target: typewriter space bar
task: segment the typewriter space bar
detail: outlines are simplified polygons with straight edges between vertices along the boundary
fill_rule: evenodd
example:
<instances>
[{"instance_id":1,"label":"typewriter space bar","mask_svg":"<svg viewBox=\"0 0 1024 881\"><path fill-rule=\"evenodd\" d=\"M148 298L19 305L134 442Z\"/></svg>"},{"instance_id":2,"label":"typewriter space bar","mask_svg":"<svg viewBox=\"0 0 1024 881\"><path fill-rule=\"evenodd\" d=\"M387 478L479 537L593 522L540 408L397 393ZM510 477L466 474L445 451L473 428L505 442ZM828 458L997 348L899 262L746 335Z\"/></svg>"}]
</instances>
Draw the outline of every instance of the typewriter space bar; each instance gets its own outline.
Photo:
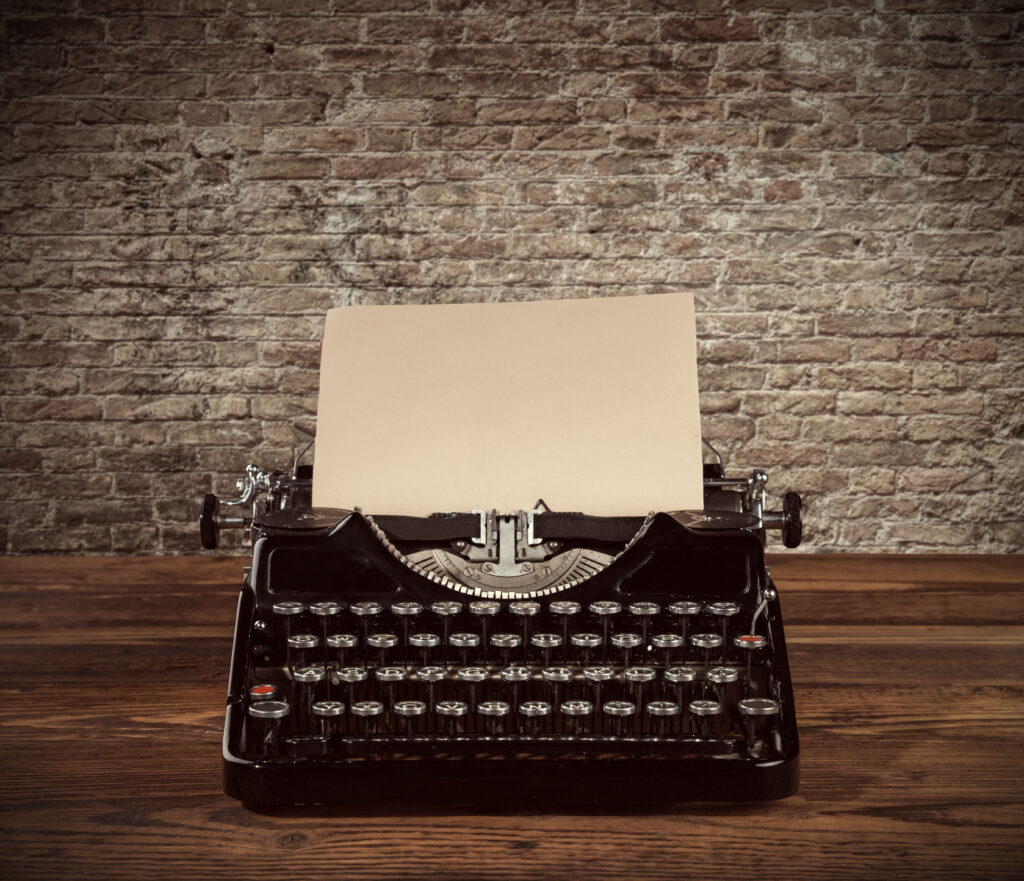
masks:
<instances>
[{"instance_id":1,"label":"typewriter space bar","mask_svg":"<svg viewBox=\"0 0 1024 881\"><path fill-rule=\"evenodd\" d=\"M574 513L546 512L535 515L534 529L537 536L545 540L549 539L625 543L633 537L644 523L644 517L600 517ZM453 514L422 517L392 515L375 516L374 520L391 540L429 542L472 538L480 533L480 517L473 514Z\"/></svg>"}]
</instances>

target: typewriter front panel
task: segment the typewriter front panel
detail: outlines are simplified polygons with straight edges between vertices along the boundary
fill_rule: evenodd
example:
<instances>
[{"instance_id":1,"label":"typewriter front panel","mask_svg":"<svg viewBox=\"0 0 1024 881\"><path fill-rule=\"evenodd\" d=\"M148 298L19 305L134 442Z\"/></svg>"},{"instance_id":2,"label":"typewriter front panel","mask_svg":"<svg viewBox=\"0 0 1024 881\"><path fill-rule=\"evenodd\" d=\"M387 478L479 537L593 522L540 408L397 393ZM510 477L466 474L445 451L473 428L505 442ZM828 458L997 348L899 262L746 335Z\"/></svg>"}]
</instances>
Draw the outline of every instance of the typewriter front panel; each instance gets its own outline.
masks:
<instances>
[{"instance_id":1,"label":"typewriter front panel","mask_svg":"<svg viewBox=\"0 0 1024 881\"><path fill-rule=\"evenodd\" d=\"M745 530L696 531L668 515L656 515L631 545L591 578L559 589L501 594L460 590L412 570L380 542L367 521L355 513L331 528L266 530L255 544L253 566L239 602L224 748L226 789L247 802L345 801L370 782L422 787L432 773L523 779L586 780L600 767L600 779L635 788L672 786L677 798L779 798L795 791L797 746L793 704L777 596L767 577L761 542Z\"/></svg>"}]
</instances>

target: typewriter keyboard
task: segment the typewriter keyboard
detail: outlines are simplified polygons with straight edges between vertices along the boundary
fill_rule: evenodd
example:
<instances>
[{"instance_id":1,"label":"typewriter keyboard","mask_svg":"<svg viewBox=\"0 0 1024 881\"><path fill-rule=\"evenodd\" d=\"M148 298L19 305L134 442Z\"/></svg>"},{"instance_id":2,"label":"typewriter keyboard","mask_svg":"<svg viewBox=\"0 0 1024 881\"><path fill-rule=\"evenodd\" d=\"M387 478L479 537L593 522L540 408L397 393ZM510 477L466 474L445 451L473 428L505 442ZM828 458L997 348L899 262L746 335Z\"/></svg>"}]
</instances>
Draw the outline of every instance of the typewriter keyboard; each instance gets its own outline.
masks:
<instances>
[{"instance_id":1,"label":"typewriter keyboard","mask_svg":"<svg viewBox=\"0 0 1024 881\"><path fill-rule=\"evenodd\" d=\"M609 599L586 602L567 600L395 602L279 602L256 610L249 645L241 755L252 760L294 757L351 758L420 756L431 742L438 752L527 756L556 747L559 755L630 756L629 744L643 744L644 754L731 756L768 760L781 752L780 715L787 712L782 690L775 678L766 621L732 602L620 602Z\"/></svg>"}]
</instances>

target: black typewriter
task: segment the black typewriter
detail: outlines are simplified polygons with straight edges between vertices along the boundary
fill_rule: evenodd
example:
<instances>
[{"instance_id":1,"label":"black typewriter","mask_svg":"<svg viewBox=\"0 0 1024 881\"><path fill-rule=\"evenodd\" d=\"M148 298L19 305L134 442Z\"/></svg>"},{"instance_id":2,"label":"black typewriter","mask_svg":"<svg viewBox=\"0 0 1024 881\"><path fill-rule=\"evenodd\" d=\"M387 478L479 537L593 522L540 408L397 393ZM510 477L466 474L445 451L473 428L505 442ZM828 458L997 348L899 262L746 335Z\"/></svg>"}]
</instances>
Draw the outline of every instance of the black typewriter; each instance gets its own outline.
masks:
<instances>
[{"instance_id":1,"label":"black typewriter","mask_svg":"<svg viewBox=\"0 0 1024 881\"><path fill-rule=\"evenodd\" d=\"M503 793L525 787L540 797L552 791L577 793L580 799L626 791L679 800L766 800L790 796L798 786L798 734L778 595L764 561L765 530L780 529L786 547L799 545L802 530L799 495L787 493L781 511L767 511L764 471L727 479L718 453L704 468L704 510L657 512L645 517L597 517L548 510L544 503L511 514L480 510L423 517L381 516L311 506L312 468L296 463L290 475L249 467L233 502L205 496L199 525L203 547L217 548L221 528L241 528L253 554L239 595L223 743L225 792L249 804L349 803L381 791L427 799L464 781Z\"/></svg>"}]
</instances>

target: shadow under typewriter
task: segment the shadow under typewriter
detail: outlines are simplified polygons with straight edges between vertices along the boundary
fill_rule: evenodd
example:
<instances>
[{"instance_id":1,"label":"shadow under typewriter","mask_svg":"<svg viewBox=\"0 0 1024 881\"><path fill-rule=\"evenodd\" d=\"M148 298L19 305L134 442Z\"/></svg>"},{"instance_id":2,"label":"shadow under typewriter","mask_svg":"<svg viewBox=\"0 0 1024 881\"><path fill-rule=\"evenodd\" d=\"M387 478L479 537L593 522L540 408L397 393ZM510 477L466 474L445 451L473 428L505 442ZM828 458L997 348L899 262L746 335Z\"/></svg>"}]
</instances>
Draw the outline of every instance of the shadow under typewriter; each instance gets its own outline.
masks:
<instances>
[{"instance_id":1,"label":"shadow under typewriter","mask_svg":"<svg viewBox=\"0 0 1024 881\"><path fill-rule=\"evenodd\" d=\"M225 791L244 802L263 805L339 803L378 804L387 809L416 800L465 808L469 791L481 792L502 810L567 806L602 809L701 800L766 800L791 795L798 786L798 746L794 707L777 593L766 572L763 548L764 521L736 511L674 512L643 518L596 518L536 511L504 516L475 514L425 518L369 518L355 512L284 507L253 518L254 560L240 594L224 737ZM520 562L542 541L563 550L535 567L564 565L539 589L526 582L495 591L486 579L487 561L455 569L479 533L518 543ZM492 553L492 567L509 561Z\"/></svg>"}]
</instances>

